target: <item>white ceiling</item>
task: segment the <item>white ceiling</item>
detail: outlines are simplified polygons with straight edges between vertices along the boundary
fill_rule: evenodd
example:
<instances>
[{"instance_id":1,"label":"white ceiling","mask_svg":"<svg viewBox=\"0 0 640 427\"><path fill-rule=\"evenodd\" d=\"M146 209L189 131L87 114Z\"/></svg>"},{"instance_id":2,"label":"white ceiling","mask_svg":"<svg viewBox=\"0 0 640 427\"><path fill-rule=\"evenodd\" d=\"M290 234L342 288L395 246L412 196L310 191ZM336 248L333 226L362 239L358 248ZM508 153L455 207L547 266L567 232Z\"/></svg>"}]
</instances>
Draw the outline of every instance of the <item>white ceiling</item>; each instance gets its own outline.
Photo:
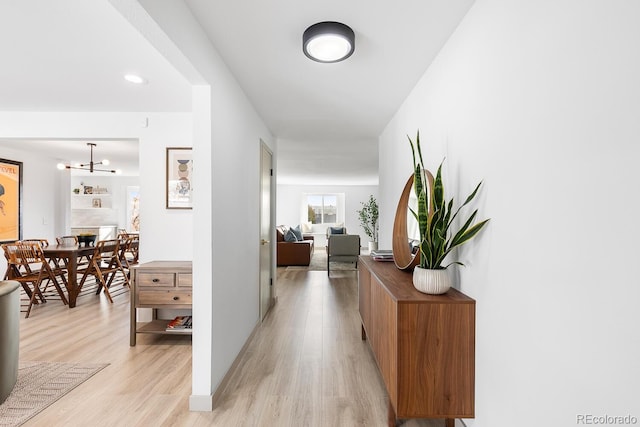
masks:
<instances>
[{"instance_id":1,"label":"white ceiling","mask_svg":"<svg viewBox=\"0 0 640 427\"><path fill-rule=\"evenodd\" d=\"M405 0L399 3L386 0L329 0L302 3L298 0L240 1L185 0L279 143L278 158L278 182L340 184L377 183L377 137L471 6L474 0ZM189 111L191 103L189 83L105 0L22 0L0 2L0 47L3 65L0 69L0 110L41 111ZM351 26L356 34L355 54L343 63L323 64L310 61L301 53L302 33L309 25L324 20L336 20ZM122 75L133 70L150 80L145 86L135 86L123 80ZM87 140L74 142L85 150ZM100 150L108 144L98 142Z\"/></svg>"},{"instance_id":2,"label":"white ceiling","mask_svg":"<svg viewBox=\"0 0 640 427\"><path fill-rule=\"evenodd\" d=\"M93 162L100 162L105 159L109 160L109 166L95 165L95 169L119 170L122 176L137 176L139 172L139 143L135 140L108 140L84 139L80 140L42 139L13 139L0 139L0 154L3 147L15 148L31 152L37 152L42 155L52 158L51 167L56 169L58 162L68 165L89 164L91 152L87 142L91 141L97 145L93 149ZM87 171L74 169L70 171L72 176L87 176L91 174ZM102 174L102 172L94 172Z\"/></svg>"}]
</instances>

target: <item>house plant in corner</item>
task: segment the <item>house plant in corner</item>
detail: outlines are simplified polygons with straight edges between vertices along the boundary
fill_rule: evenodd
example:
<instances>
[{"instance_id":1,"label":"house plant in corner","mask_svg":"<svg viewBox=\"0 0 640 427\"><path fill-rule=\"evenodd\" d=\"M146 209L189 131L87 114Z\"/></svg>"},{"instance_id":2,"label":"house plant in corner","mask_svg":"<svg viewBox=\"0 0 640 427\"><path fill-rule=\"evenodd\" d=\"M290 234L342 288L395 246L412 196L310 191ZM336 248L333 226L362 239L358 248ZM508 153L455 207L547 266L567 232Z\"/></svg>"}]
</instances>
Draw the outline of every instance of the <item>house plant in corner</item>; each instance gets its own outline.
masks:
<instances>
[{"instance_id":1,"label":"house plant in corner","mask_svg":"<svg viewBox=\"0 0 640 427\"><path fill-rule=\"evenodd\" d=\"M378 222L379 210L377 202L373 195L370 195L368 202L361 202L362 206L362 209L356 211L358 215L361 227L362 227L367 235L370 239L368 246L370 252L378 249L377 245L378 239Z\"/></svg>"},{"instance_id":2,"label":"house plant in corner","mask_svg":"<svg viewBox=\"0 0 640 427\"><path fill-rule=\"evenodd\" d=\"M415 143L408 137L412 150L414 169L414 189L418 202L416 210L411 209L412 214L417 218L420 237L419 247L420 263L414 268L413 277L414 287L421 292L431 294L443 294L450 288L451 282L448 267L453 264L464 265L456 260L445 265L445 258L457 247L469 241L482 229L489 219L473 224L477 212L477 208L457 231L453 230L453 223L463 207L473 200L483 182L480 182L460 207L454 211L454 199L445 200L444 187L442 179L442 162L439 166L435 178L425 169L420 145L419 132L416 137Z\"/></svg>"}]
</instances>

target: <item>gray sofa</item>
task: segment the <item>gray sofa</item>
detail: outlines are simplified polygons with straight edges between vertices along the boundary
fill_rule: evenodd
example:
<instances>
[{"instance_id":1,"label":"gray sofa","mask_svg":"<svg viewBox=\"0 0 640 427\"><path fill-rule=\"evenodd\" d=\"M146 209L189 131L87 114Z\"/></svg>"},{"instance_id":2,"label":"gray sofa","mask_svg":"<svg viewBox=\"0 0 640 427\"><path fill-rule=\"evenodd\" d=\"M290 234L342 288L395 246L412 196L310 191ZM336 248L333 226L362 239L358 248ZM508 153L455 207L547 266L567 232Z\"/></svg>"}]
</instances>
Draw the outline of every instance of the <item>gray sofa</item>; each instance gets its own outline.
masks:
<instances>
[{"instance_id":1,"label":"gray sofa","mask_svg":"<svg viewBox=\"0 0 640 427\"><path fill-rule=\"evenodd\" d=\"M4 402L13 389L17 380L18 370L19 344L19 319L20 315L19 290L20 284L16 281L7 280L5 281L0 281L0 383L0 403Z\"/></svg>"}]
</instances>

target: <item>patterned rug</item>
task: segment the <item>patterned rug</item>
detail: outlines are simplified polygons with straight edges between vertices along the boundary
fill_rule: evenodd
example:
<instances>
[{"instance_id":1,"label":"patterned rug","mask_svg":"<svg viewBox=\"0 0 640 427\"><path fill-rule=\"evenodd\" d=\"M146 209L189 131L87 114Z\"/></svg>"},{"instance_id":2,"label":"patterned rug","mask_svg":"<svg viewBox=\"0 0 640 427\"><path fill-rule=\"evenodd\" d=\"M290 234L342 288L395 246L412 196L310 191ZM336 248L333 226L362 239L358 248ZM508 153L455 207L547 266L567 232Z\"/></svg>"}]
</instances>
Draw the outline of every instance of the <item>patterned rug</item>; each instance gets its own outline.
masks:
<instances>
[{"instance_id":1,"label":"patterned rug","mask_svg":"<svg viewBox=\"0 0 640 427\"><path fill-rule=\"evenodd\" d=\"M0 406L0 426L5 427L21 425L108 365L107 364L37 362L21 362L19 367L18 380L13 390L7 399Z\"/></svg>"}]
</instances>

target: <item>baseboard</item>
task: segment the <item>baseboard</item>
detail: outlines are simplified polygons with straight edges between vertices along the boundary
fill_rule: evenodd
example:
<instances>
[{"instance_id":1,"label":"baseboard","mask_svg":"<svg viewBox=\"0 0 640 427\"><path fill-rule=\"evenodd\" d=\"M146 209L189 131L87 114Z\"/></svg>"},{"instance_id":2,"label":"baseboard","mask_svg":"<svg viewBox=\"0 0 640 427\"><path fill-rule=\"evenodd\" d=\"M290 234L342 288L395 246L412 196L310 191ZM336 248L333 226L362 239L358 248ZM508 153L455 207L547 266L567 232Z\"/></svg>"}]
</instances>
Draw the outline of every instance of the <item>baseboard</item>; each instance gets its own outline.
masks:
<instances>
[{"instance_id":1,"label":"baseboard","mask_svg":"<svg viewBox=\"0 0 640 427\"><path fill-rule=\"evenodd\" d=\"M212 404L212 408L217 406L222 395L228 385L233 374L237 369L239 364L247 349L249 344L258 330L262 322L258 322L249 336L238 354L217 388L214 393L211 400ZM214 409L210 409L210 411Z\"/></svg>"},{"instance_id":2,"label":"baseboard","mask_svg":"<svg viewBox=\"0 0 640 427\"><path fill-rule=\"evenodd\" d=\"M213 395L191 395L189 398L189 410L196 412L211 412L213 409Z\"/></svg>"}]
</instances>

